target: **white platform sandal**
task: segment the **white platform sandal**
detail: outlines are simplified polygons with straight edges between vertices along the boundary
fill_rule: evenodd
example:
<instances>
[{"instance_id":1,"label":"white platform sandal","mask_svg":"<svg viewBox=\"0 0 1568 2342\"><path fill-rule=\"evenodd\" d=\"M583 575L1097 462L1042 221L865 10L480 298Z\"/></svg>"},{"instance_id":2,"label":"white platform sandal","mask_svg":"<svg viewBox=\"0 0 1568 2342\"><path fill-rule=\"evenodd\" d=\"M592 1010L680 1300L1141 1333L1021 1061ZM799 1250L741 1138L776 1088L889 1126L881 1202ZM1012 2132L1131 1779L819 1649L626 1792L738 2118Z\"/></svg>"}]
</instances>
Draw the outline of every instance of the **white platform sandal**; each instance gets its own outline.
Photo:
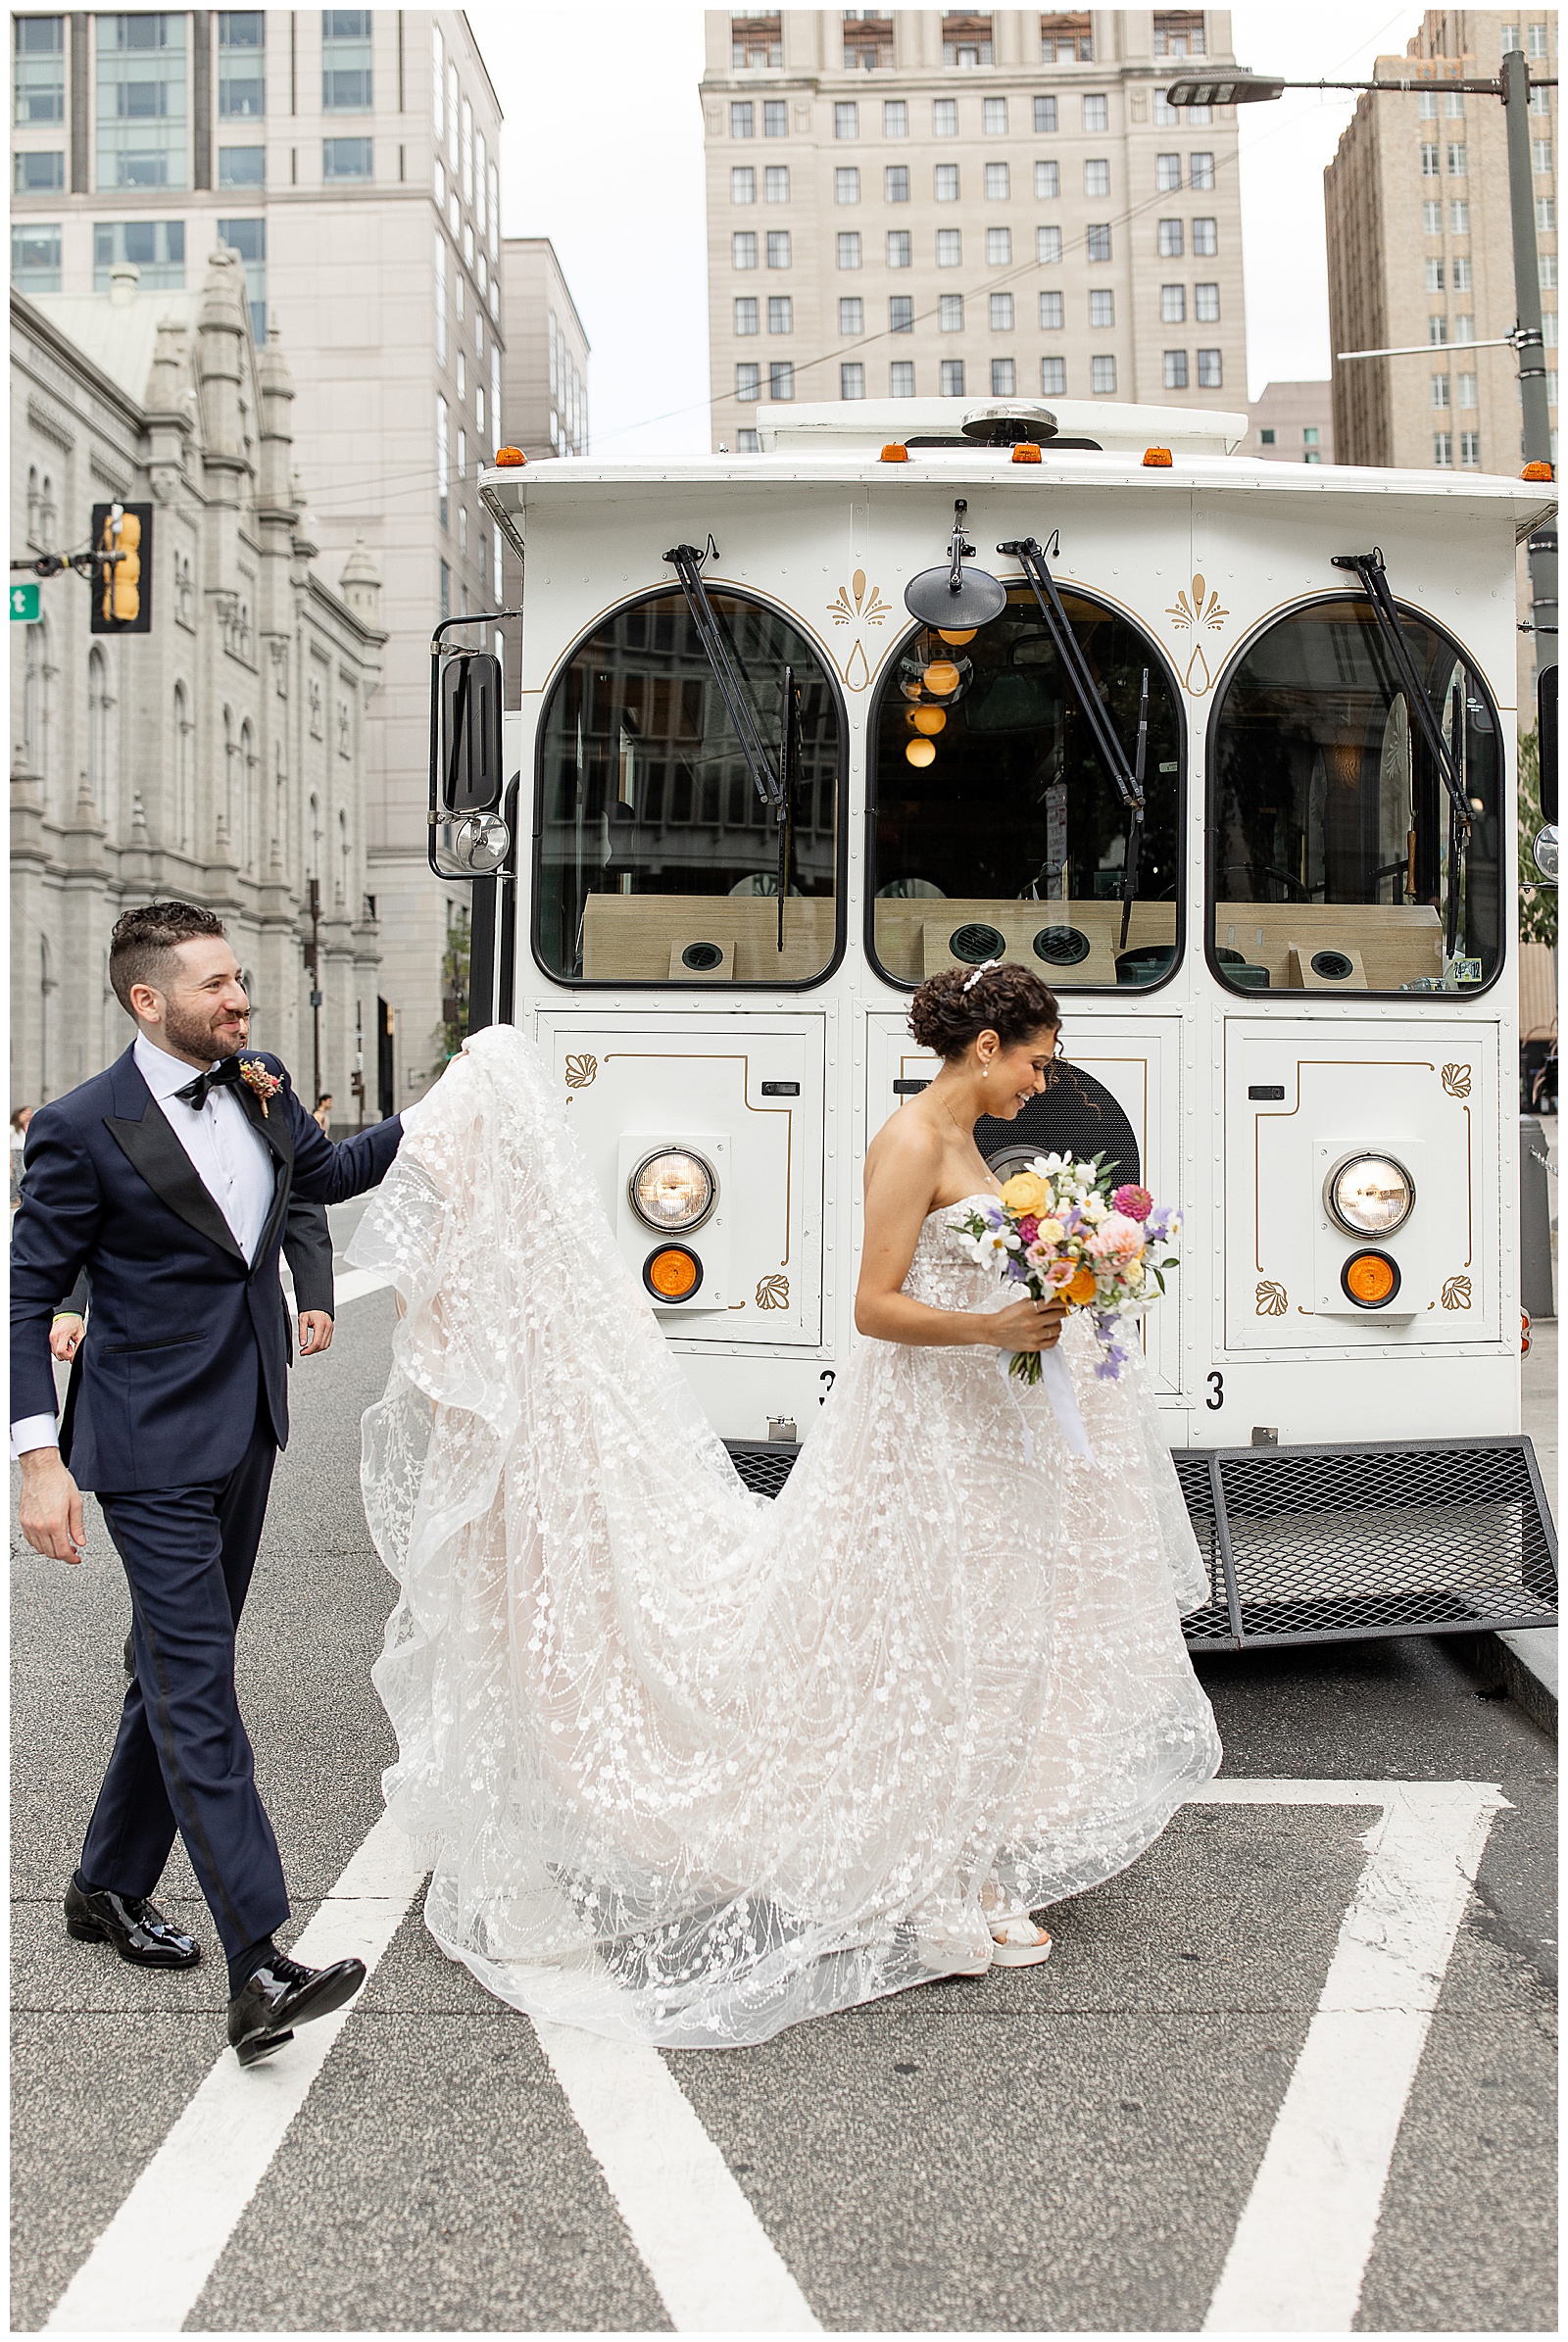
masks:
<instances>
[{"instance_id":1,"label":"white platform sandal","mask_svg":"<svg viewBox=\"0 0 1568 2342\"><path fill-rule=\"evenodd\" d=\"M999 1967L1024 1967L1041 1964L1051 1957L1053 1940L1049 1932L1037 1927L1027 1915L988 1922L993 1943L992 1965Z\"/></svg>"}]
</instances>

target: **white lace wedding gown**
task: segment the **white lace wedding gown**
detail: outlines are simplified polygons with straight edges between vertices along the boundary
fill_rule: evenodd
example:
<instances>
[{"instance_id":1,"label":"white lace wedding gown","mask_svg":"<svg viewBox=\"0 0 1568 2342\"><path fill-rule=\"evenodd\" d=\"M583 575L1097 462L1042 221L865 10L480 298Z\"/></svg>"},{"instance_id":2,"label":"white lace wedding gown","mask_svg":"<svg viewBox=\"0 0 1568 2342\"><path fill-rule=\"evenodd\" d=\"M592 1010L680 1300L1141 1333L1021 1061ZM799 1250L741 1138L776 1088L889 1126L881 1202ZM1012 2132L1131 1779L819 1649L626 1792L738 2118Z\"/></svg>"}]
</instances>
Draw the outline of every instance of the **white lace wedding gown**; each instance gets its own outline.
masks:
<instances>
[{"instance_id":1,"label":"white lace wedding gown","mask_svg":"<svg viewBox=\"0 0 1568 2342\"><path fill-rule=\"evenodd\" d=\"M388 1391L365 1418L364 1489L371 1535L402 1590L374 1675L400 1745L384 1782L391 1809L434 1868L425 1914L434 1938L496 1995L535 2015L670 2048L756 2044L795 2022L981 1965L990 1954L987 1909L1034 1910L1094 1885L1130 1864L1221 1759L1212 1714L1190 1667L1177 1619L1208 1590L1148 1390L1095 1379L1093 1337L1075 1320L1063 1337L1095 1460L1071 1458L1040 1394L1011 1395L993 1351L859 1342L775 1503L745 1490L619 1253L544 1060L505 1026L474 1037L420 1106L351 1249L356 1263L390 1270L406 1302ZM939 1307L983 1308L997 1296L991 1276L964 1259L939 1212L926 1221L905 1290Z\"/></svg>"}]
</instances>

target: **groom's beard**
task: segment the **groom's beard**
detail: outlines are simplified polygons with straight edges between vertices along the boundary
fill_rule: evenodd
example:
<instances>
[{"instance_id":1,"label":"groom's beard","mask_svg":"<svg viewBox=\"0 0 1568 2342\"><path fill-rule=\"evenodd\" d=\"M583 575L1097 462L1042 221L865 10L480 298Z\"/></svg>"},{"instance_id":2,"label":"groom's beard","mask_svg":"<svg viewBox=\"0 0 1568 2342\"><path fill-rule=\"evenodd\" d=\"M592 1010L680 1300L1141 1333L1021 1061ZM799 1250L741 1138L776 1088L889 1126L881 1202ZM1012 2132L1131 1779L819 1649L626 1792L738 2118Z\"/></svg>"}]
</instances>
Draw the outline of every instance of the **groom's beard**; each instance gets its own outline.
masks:
<instances>
[{"instance_id":1,"label":"groom's beard","mask_svg":"<svg viewBox=\"0 0 1568 2342\"><path fill-rule=\"evenodd\" d=\"M186 1012L172 1002L166 1006L164 1028L169 1044L183 1055L206 1064L231 1057L247 1045L249 1012L236 1018L228 1011Z\"/></svg>"}]
</instances>

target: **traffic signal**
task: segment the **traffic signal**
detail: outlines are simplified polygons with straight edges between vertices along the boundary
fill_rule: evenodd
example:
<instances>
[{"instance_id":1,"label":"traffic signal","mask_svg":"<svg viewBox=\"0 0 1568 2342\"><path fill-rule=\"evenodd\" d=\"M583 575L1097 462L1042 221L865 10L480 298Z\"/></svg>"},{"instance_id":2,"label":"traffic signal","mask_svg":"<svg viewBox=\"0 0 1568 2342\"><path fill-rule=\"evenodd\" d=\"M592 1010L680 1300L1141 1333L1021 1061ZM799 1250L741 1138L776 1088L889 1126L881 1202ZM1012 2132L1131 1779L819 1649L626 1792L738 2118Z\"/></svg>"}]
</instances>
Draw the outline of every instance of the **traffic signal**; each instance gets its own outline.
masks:
<instances>
[{"instance_id":1,"label":"traffic signal","mask_svg":"<svg viewBox=\"0 0 1568 2342\"><path fill-rule=\"evenodd\" d=\"M91 632L97 635L150 632L151 612L153 506L149 503L94 505L92 515L94 570Z\"/></svg>"}]
</instances>

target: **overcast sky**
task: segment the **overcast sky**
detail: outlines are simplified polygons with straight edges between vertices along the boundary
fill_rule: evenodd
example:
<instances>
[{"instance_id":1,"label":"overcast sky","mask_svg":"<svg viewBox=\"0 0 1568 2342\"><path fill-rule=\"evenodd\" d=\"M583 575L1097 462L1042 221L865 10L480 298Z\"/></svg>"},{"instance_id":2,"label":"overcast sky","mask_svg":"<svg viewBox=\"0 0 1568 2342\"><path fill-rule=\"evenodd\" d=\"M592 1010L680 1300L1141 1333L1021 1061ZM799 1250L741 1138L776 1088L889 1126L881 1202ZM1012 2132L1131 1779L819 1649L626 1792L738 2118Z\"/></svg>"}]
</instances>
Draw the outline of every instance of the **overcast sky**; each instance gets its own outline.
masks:
<instances>
[{"instance_id":1,"label":"overcast sky","mask_svg":"<svg viewBox=\"0 0 1568 2342\"><path fill-rule=\"evenodd\" d=\"M502 156L504 232L551 236L592 343L589 384L592 448L602 455L706 450L710 439L702 121L696 88L703 69L703 9L684 0L563 8L478 5L468 11L507 116ZM1300 92L1244 112L1241 156L1250 396L1269 380L1327 376L1330 367L1321 173L1355 104L1353 95ZM1237 56L1248 68L1298 79L1369 75L1377 54L1400 54L1420 24L1420 11L1319 0L1308 10L1251 3L1232 10Z\"/></svg>"}]
</instances>

